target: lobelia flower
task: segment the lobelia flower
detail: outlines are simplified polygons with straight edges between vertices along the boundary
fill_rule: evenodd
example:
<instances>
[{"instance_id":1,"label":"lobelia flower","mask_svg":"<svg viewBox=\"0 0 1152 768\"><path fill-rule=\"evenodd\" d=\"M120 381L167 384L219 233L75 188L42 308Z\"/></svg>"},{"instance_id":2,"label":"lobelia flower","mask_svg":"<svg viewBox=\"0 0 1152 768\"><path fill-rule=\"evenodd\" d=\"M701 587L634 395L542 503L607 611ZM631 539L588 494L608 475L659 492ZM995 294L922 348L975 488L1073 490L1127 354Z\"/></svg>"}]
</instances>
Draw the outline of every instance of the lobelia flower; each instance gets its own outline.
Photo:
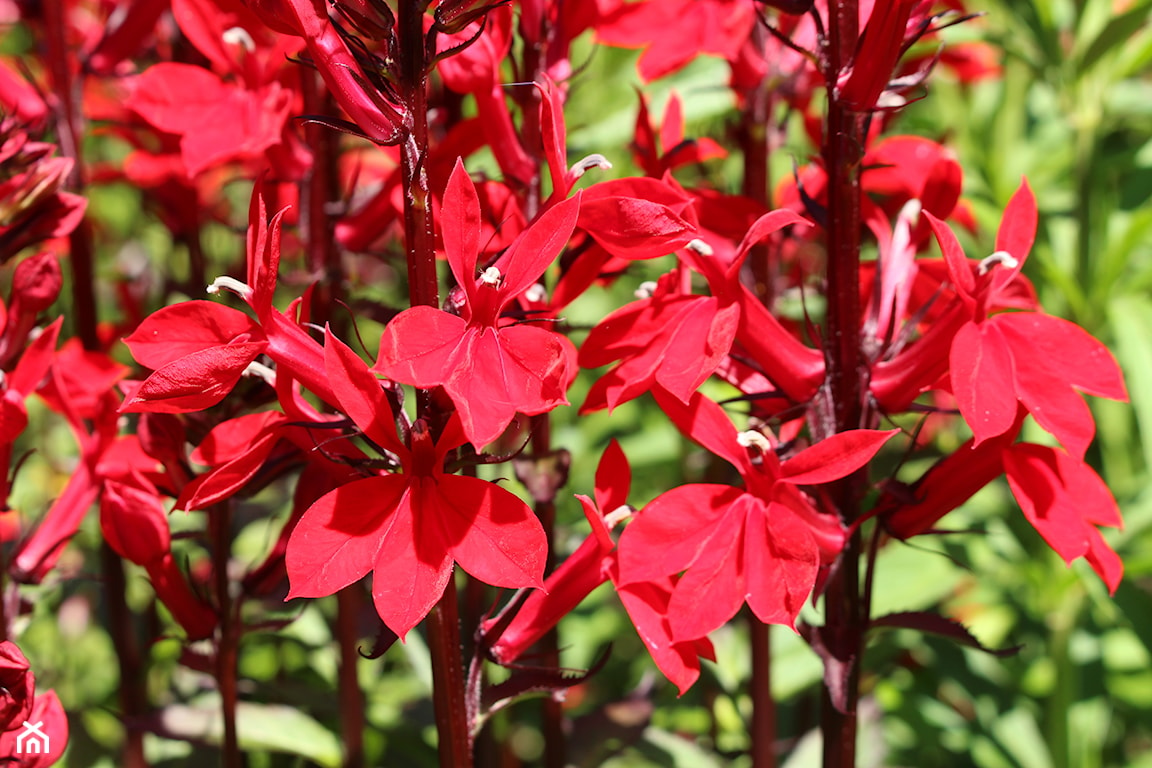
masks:
<instances>
[{"instance_id":1,"label":"lobelia flower","mask_svg":"<svg viewBox=\"0 0 1152 768\"><path fill-rule=\"evenodd\" d=\"M682 572L667 607L673 640L681 641L705 636L728 621L745 602L762 622L793 626L801 606L816 585L822 568L831 564L842 549L845 533L837 517L820 512L798 487L832 482L864 466L896 431L852 430L834 435L783 461L777 458L772 439L756 431L739 434L719 405L696 392L688 406L656 389L656 402L683 433L734 466L745 481L745 488L714 484L690 484L664 492L639 512L620 540L620 573L623 586Z\"/></svg>"},{"instance_id":2,"label":"lobelia flower","mask_svg":"<svg viewBox=\"0 0 1152 768\"><path fill-rule=\"evenodd\" d=\"M746 348L784 392L802 402L815 391L824 373L820 352L807 348L796 339L739 283L739 269L752 246L785 226L809 223L791 211L781 209L764 215L751 226L730 265L723 265L702 245L683 260L706 276L712 296L693 295L687 291L688 273L683 267L660 280L650 294L610 314L594 328L581 347L578 358L581 366L590 369L621 360L593 385L581 412L614 408L658 385L684 403L727 357L738 335Z\"/></svg>"},{"instance_id":3,"label":"lobelia flower","mask_svg":"<svg viewBox=\"0 0 1152 768\"><path fill-rule=\"evenodd\" d=\"M467 440L479 449L499 436L518 413L537 416L567 402L566 389L575 374L575 350L565 337L549 330L500 317L504 309L535 282L568 242L577 221L580 195L552 207L527 229L494 264L477 275L480 223L480 210L476 190L462 163L458 161L445 191L441 220L446 257L465 298L459 316L428 306L413 307L398 314L384 330L378 360L373 369L395 381L421 388L443 387L455 405Z\"/></svg>"},{"instance_id":4,"label":"lobelia flower","mask_svg":"<svg viewBox=\"0 0 1152 768\"><path fill-rule=\"evenodd\" d=\"M208 290L214 293L225 287L239 294L257 314L255 320L241 311L207 301L189 301L163 308L153 313L125 340L137 361L155 370L125 401L120 411L178 413L202 410L220 402L262 353L272 358L284 371L331 405L335 402L324 371L322 347L288 314L276 310L272 304L280 256L280 225L284 209L268 221L261 188L258 184L251 199L247 240L247 284L228 277L219 277Z\"/></svg>"},{"instance_id":5,"label":"lobelia flower","mask_svg":"<svg viewBox=\"0 0 1152 768\"><path fill-rule=\"evenodd\" d=\"M701 657L716 661L713 646L707 638L674 641L667 613L670 598L678 576L663 576L653 581L621 584L616 546L610 535L611 528L632 514L632 509L625 504L632 480L627 457L614 439L602 456L596 472L594 501L586 496L577 494L593 532L545 581L545 590L531 593L488 650L500 664L511 664L539 640L598 586L611 579L633 624L657 666L682 694L699 678ZM488 632L503 622L502 616L485 621L483 629Z\"/></svg>"},{"instance_id":6,"label":"lobelia flower","mask_svg":"<svg viewBox=\"0 0 1152 768\"><path fill-rule=\"evenodd\" d=\"M1100 476L1089 466L1058 447L1014 442L1028 411L1020 404L1011 429L978 443L972 437L956 451L943 457L910 487L884 492L874 511L889 532L902 539L929 532L939 519L971 498L979 490L1003 473L1024 515L1056 553L1068 564L1082 556L1114 594L1123 573L1123 564L1104 539L1097 526L1122 527L1118 506Z\"/></svg>"},{"instance_id":7,"label":"lobelia flower","mask_svg":"<svg viewBox=\"0 0 1152 768\"><path fill-rule=\"evenodd\" d=\"M951 386L961 412L974 434L975 444L1010 430L1016 415L1017 401L1077 459L1081 460L1096 431L1091 413L1078 391L1125 402L1127 395L1118 365L1106 347L1072 322L1038 312L1003 312L988 316L990 305L1009 289L1023 267L1035 235L1037 216L1035 201L1025 182L1009 202L996 238L996 252L978 265L966 258L949 226L927 214L943 252L950 276L964 305L971 314L950 342L949 363Z\"/></svg>"},{"instance_id":8,"label":"lobelia flower","mask_svg":"<svg viewBox=\"0 0 1152 768\"><path fill-rule=\"evenodd\" d=\"M403 473L378 475L349 482L322 496L307 510L291 534L285 557L291 587L288 598L328 596L373 571L373 598L380 617L401 639L431 610L451 578L454 561L479 580L500 587L541 587L547 544L543 528L526 503L497 485L477 478L447 474L443 467L446 454L466 441L461 420L455 413L436 442L422 421L414 423L408 446L397 438L392 411L377 379L351 350L328 332L325 347L325 366L341 409L377 445L397 457Z\"/></svg>"}]
</instances>

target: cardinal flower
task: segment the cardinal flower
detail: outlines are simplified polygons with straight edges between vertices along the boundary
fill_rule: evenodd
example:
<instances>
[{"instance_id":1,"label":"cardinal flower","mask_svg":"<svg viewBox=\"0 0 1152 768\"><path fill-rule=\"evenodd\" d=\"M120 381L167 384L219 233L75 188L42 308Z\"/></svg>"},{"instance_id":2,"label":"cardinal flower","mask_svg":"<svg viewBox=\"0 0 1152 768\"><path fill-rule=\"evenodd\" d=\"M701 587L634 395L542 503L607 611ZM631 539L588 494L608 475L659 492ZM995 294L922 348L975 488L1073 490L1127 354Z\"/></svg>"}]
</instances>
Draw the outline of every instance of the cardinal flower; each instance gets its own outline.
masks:
<instances>
[{"instance_id":1,"label":"cardinal flower","mask_svg":"<svg viewBox=\"0 0 1152 768\"><path fill-rule=\"evenodd\" d=\"M446 453L465 442L461 421L455 413L436 442L421 420L412 425L410 445L403 445L396 434L392 412L376 378L347 346L328 333L324 362L340 407L368 437L398 459L403 473L377 475L347 483L324 495L305 512L289 540L285 561L291 586L288 598L327 596L373 572L373 598L380 617L401 638L425 617L442 594L451 577L454 562L481 581L504 588L541 587L547 544L543 529L529 507L515 495L488 481L444 473Z\"/></svg>"},{"instance_id":2,"label":"cardinal flower","mask_svg":"<svg viewBox=\"0 0 1152 768\"><path fill-rule=\"evenodd\" d=\"M489 651L502 665L514 662L596 588L607 580L612 581L637 631L657 666L683 693L699 678L701 657L715 661L715 651L707 637L678 642L673 639L667 609L677 576L663 576L654 581L619 585L619 568L615 543L610 536L611 527L631 515L632 509L625 503L631 484L631 472L626 456L614 439L601 458L595 477L595 501L583 495L577 495L593 532L576 551L554 570L545 583L546 590L533 593L524 602L512 620L500 633ZM483 627L487 632L505 621L499 616L485 622Z\"/></svg>"},{"instance_id":3,"label":"cardinal flower","mask_svg":"<svg viewBox=\"0 0 1152 768\"><path fill-rule=\"evenodd\" d=\"M681 431L736 467L746 483L744 488L715 484L686 484L663 494L644 507L619 541L621 584L626 585L683 572L666 607L674 641L702 637L726 623L745 602L762 622L792 625L803 603L816 584L822 567L831 564L843 546L844 532L837 518L819 511L798 486L823 484L845 476L866 464L895 431L854 430L834 435L782 462L775 453L771 438L757 431L739 434L719 405L697 393L687 406L657 389L656 400Z\"/></svg>"},{"instance_id":4,"label":"cardinal flower","mask_svg":"<svg viewBox=\"0 0 1152 768\"><path fill-rule=\"evenodd\" d=\"M376 370L392 380L422 388L442 386L457 408L466 439L479 449L499 436L518 412L535 416L567 403L565 391L575 373L575 351L565 337L544 328L500 318L503 310L538 279L571 237L579 212L579 195L548 210L514 242L495 264L476 274L480 244L480 210L476 190L462 163L457 161L445 193L441 219L445 251L455 279L466 295L460 317L428 306L412 307L394 318L384 330Z\"/></svg>"},{"instance_id":5,"label":"cardinal flower","mask_svg":"<svg viewBox=\"0 0 1152 768\"><path fill-rule=\"evenodd\" d=\"M281 210L269 221L260 184L251 198L247 244L247 284L230 277L219 277L208 289L213 294L225 287L241 296L257 314L255 319L236 309L206 301L190 301L165 307L149 316L131 335L124 339L138 362L155 370L123 404L122 412L182 413L204 409L221 402L262 353L272 358L285 372L330 404L335 402L325 376L321 347L291 316L272 307L280 256L280 223L285 211Z\"/></svg>"},{"instance_id":6,"label":"cardinal flower","mask_svg":"<svg viewBox=\"0 0 1152 768\"><path fill-rule=\"evenodd\" d=\"M972 314L952 340L949 357L951 383L960 411L972 429L977 444L1011 429L1019 401L1044 429L1053 434L1074 458L1081 460L1095 432L1093 416L1078 391L1117 400L1128 400L1118 365L1106 347L1073 323L1039 312L1003 312L986 317L991 306L1019 275L1033 242L1037 217L1035 201L1025 182L1008 204L996 240L996 252L978 265L967 259L950 228L942 222L928 215L960 298Z\"/></svg>"}]
</instances>

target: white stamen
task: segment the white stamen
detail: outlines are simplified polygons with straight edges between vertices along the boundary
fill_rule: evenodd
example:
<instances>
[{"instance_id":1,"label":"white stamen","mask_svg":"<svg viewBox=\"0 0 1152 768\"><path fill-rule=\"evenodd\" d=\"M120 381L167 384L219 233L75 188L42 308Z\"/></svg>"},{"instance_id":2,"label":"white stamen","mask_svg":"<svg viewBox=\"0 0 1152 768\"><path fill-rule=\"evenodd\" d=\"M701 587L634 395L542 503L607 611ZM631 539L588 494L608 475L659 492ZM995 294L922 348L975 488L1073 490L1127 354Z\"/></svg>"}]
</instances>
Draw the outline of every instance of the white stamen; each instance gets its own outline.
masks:
<instances>
[{"instance_id":1,"label":"white stamen","mask_svg":"<svg viewBox=\"0 0 1152 768\"><path fill-rule=\"evenodd\" d=\"M707 243L702 240L697 238L692 240L686 244L686 248L703 257L709 257L713 255L714 251Z\"/></svg>"},{"instance_id":2,"label":"white stamen","mask_svg":"<svg viewBox=\"0 0 1152 768\"><path fill-rule=\"evenodd\" d=\"M597 154L591 154L573 164L568 173L575 179L582 177L584 173L592 168L599 168L602 170L610 170L613 166L603 155Z\"/></svg>"},{"instance_id":3,"label":"white stamen","mask_svg":"<svg viewBox=\"0 0 1152 768\"><path fill-rule=\"evenodd\" d=\"M624 504L613 510L604 516L604 523L609 530L613 529L615 526L628 519L634 514L634 510L630 505Z\"/></svg>"},{"instance_id":4,"label":"white stamen","mask_svg":"<svg viewBox=\"0 0 1152 768\"><path fill-rule=\"evenodd\" d=\"M223 288L225 288L232 291L247 301L251 299L253 295L253 289L246 284L236 279L229 276L219 276L206 289L207 293L215 295Z\"/></svg>"},{"instance_id":5,"label":"white stamen","mask_svg":"<svg viewBox=\"0 0 1152 768\"><path fill-rule=\"evenodd\" d=\"M503 277L497 267L492 266L485 269L479 277L480 281L487 285L495 287L499 285Z\"/></svg>"},{"instance_id":6,"label":"white stamen","mask_svg":"<svg viewBox=\"0 0 1152 768\"><path fill-rule=\"evenodd\" d=\"M543 303L547 301L547 292L545 286L540 283L535 283L526 290L524 295L527 300L534 303Z\"/></svg>"},{"instance_id":7,"label":"white stamen","mask_svg":"<svg viewBox=\"0 0 1152 768\"><path fill-rule=\"evenodd\" d=\"M751 430L737 433L737 443L741 446L747 448L755 447L762 453L770 452L773 448L771 443L767 437L760 432Z\"/></svg>"},{"instance_id":8,"label":"white stamen","mask_svg":"<svg viewBox=\"0 0 1152 768\"><path fill-rule=\"evenodd\" d=\"M255 42L247 30L238 26L225 30L222 34L222 40L228 44L239 44L249 53L255 52L256 48Z\"/></svg>"},{"instance_id":9,"label":"white stamen","mask_svg":"<svg viewBox=\"0 0 1152 768\"><path fill-rule=\"evenodd\" d=\"M907 222L909 227L915 227L919 221L920 215L922 211L922 202L914 198L908 201L901 209L897 217Z\"/></svg>"},{"instance_id":10,"label":"white stamen","mask_svg":"<svg viewBox=\"0 0 1152 768\"><path fill-rule=\"evenodd\" d=\"M275 387L276 383L276 374L274 370L261 363L253 361L242 371L242 376L247 377L256 377L261 379L271 387Z\"/></svg>"},{"instance_id":11,"label":"white stamen","mask_svg":"<svg viewBox=\"0 0 1152 768\"><path fill-rule=\"evenodd\" d=\"M656 282L652 281L645 281L640 284L638 288L634 292L634 296L639 299L648 299L652 297L658 286Z\"/></svg>"},{"instance_id":12,"label":"white stamen","mask_svg":"<svg viewBox=\"0 0 1152 768\"><path fill-rule=\"evenodd\" d=\"M979 275L986 275L994 266L1004 266L1010 269L1014 269L1019 266L1019 261L1006 251L997 251L992 254L981 261L978 268Z\"/></svg>"}]
</instances>

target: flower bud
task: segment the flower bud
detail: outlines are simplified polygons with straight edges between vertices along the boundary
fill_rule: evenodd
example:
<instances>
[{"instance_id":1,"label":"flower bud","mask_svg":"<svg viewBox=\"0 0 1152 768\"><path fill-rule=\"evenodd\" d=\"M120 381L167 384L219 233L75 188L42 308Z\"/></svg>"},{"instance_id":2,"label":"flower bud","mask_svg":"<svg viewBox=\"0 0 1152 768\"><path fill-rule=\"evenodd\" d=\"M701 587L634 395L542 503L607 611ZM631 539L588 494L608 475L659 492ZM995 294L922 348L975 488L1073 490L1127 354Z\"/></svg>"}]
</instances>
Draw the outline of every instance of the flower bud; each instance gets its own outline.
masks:
<instances>
[{"instance_id":1,"label":"flower bud","mask_svg":"<svg viewBox=\"0 0 1152 768\"><path fill-rule=\"evenodd\" d=\"M29 667L29 662L17 646L8 640L0 643L0 731L18 727L30 714L34 697L34 678Z\"/></svg>"},{"instance_id":2,"label":"flower bud","mask_svg":"<svg viewBox=\"0 0 1152 768\"><path fill-rule=\"evenodd\" d=\"M62 284L61 270L55 256L48 252L41 252L20 262L14 272L10 301L10 305L19 307L20 312L36 315L48 308L58 297Z\"/></svg>"}]
</instances>

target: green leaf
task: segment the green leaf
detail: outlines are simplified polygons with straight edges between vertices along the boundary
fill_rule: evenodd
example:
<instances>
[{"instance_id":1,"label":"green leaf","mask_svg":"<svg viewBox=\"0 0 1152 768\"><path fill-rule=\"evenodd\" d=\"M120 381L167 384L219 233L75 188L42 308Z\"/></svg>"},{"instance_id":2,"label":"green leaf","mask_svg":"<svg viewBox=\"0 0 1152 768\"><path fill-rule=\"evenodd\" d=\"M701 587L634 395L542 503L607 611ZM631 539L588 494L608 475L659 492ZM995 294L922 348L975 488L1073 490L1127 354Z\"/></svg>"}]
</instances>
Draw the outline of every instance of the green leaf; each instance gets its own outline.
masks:
<instances>
[{"instance_id":1,"label":"green leaf","mask_svg":"<svg viewBox=\"0 0 1152 768\"><path fill-rule=\"evenodd\" d=\"M239 702L236 714L239 746L242 751L260 751L286 753L302 756L325 768L341 766L342 750L338 737L311 717L290 706ZM216 696L202 699L199 705L174 704L163 708L159 714L157 729L164 736L219 745L223 740L223 721Z\"/></svg>"},{"instance_id":2,"label":"green leaf","mask_svg":"<svg viewBox=\"0 0 1152 768\"><path fill-rule=\"evenodd\" d=\"M1086 72L1092 68L1109 52L1118 50L1130 40L1148 20L1151 2L1143 2L1124 13L1112 19L1086 49L1081 60L1077 71L1081 73Z\"/></svg>"},{"instance_id":3,"label":"green leaf","mask_svg":"<svg viewBox=\"0 0 1152 768\"><path fill-rule=\"evenodd\" d=\"M1110 319L1115 330L1116 340L1115 350L1125 377L1133 408L1144 439L1142 443L1145 467L1152 467L1152 395L1152 340L1146 330L1152 327L1152 303L1144 296L1121 296L1112 301Z\"/></svg>"}]
</instances>

